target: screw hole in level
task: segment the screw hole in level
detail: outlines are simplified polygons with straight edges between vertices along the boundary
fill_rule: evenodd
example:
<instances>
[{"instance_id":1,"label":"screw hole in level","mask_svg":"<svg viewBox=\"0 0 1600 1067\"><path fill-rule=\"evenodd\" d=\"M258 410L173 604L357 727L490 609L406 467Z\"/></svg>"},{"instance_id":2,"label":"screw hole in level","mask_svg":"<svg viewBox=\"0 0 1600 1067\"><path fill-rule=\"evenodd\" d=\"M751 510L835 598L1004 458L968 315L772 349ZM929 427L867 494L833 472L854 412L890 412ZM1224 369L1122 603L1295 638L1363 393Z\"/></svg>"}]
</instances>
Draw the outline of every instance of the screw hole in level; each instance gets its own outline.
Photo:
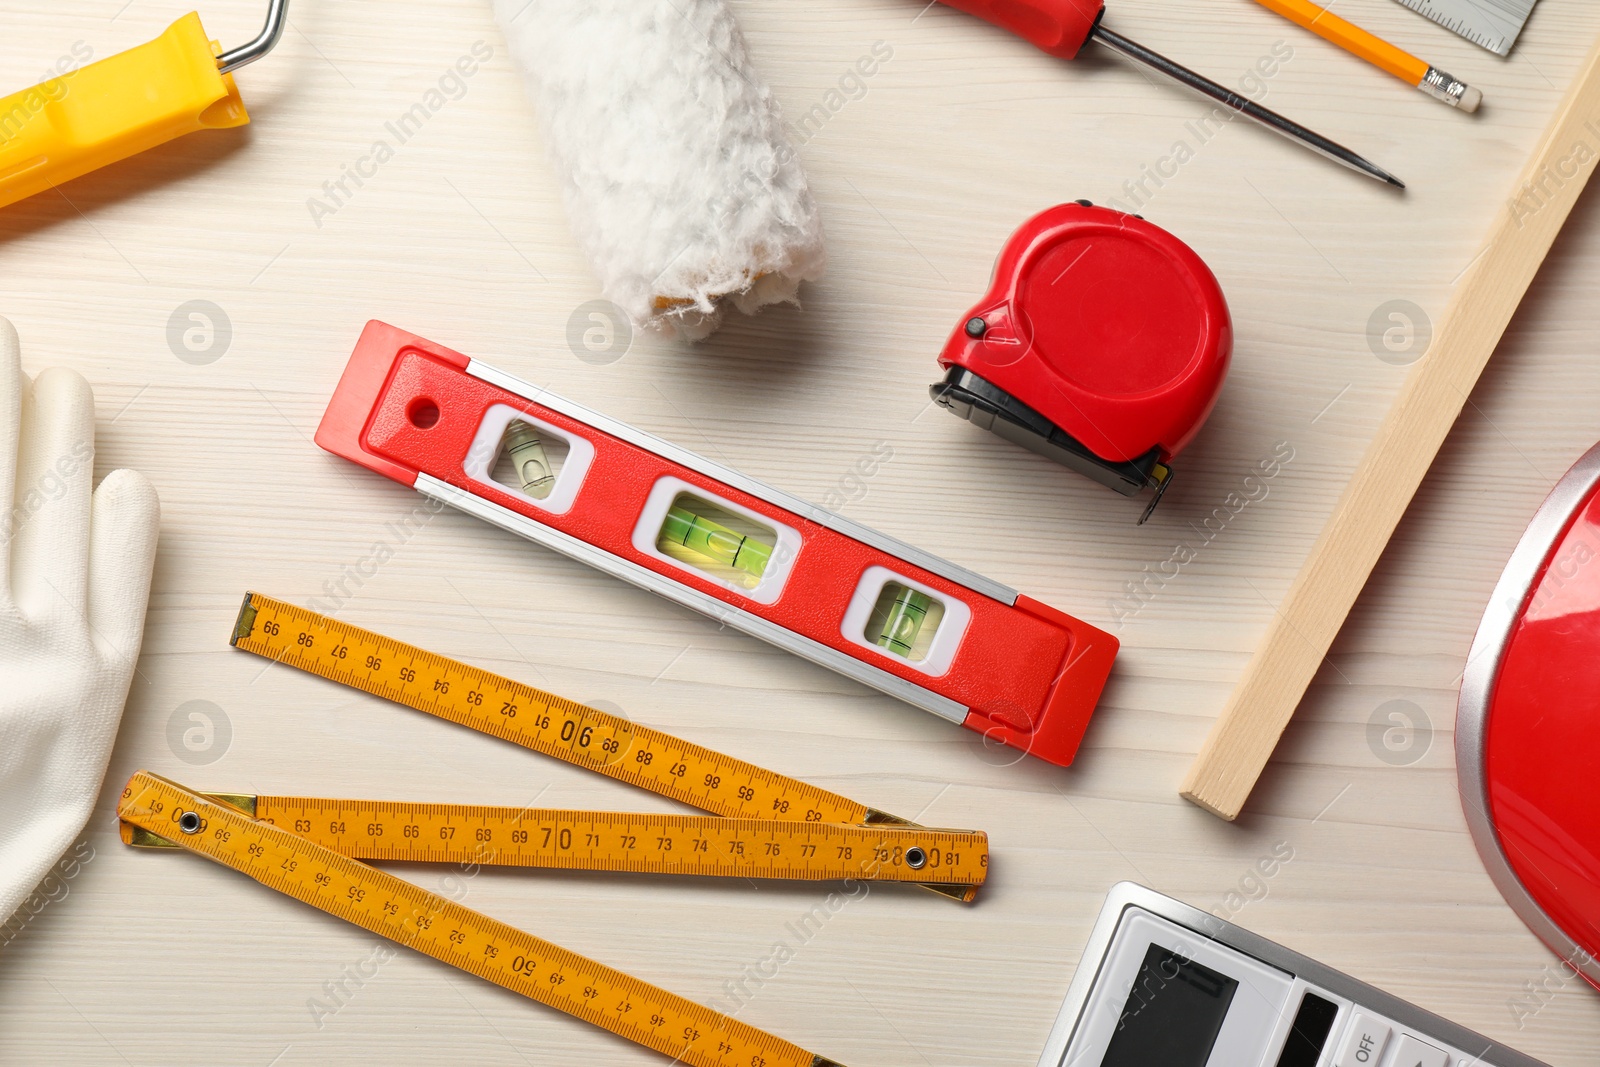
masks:
<instances>
[{"instance_id":1,"label":"screw hole in level","mask_svg":"<svg viewBox=\"0 0 1600 1067\"><path fill-rule=\"evenodd\" d=\"M201 828L202 822L200 815L193 811L186 811L179 816L178 827L183 833L191 835L198 832Z\"/></svg>"},{"instance_id":2,"label":"screw hole in level","mask_svg":"<svg viewBox=\"0 0 1600 1067\"><path fill-rule=\"evenodd\" d=\"M437 404L429 398L422 397L413 400L408 407L407 414L409 421L418 429L425 430L430 429L438 423L440 416L440 410Z\"/></svg>"}]
</instances>

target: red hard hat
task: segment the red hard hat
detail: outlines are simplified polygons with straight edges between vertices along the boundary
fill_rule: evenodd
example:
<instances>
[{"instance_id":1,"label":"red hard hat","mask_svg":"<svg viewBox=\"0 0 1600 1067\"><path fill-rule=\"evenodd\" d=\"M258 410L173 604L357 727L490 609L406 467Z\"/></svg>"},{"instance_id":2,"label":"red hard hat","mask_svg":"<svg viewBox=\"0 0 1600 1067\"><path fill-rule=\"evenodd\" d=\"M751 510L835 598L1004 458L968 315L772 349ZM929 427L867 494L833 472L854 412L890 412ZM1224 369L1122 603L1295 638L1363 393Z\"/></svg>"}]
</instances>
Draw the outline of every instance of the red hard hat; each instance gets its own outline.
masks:
<instances>
[{"instance_id":1,"label":"red hard hat","mask_svg":"<svg viewBox=\"0 0 1600 1067\"><path fill-rule=\"evenodd\" d=\"M1525 923L1576 972L1600 989L1600 792L1594 788L1595 767L1600 763L1600 493L1600 446L1595 446L1551 491L1506 565L1475 638L1461 687L1456 728L1456 757L1461 800L1474 840L1494 882Z\"/></svg>"}]
</instances>

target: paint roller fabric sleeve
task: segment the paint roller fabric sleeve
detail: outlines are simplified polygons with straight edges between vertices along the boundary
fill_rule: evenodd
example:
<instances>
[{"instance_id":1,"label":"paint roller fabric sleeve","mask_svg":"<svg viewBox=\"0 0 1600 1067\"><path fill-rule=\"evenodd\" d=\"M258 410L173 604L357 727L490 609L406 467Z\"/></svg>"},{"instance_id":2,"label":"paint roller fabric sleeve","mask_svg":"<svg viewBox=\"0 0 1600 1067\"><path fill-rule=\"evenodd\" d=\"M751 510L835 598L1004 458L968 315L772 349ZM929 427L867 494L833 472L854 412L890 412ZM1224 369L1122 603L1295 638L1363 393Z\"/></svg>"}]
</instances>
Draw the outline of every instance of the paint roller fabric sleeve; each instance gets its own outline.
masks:
<instances>
[{"instance_id":1,"label":"paint roller fabric sleeve","mask_svg":"<svg viewBox=\"0 0 1600 1067\"><path fill-rule=\"evenodd\" d=\"M561 185L574 236L591 263L604 295L635 323L700 337L714 329L728 303L747 313L767 303L796 301L801 282L820 278L824 261L820 217L772 93L753 63L735 19L723 0L496 0L494 7L512 55L523 69Z\"/></svg>"}]
</instances>

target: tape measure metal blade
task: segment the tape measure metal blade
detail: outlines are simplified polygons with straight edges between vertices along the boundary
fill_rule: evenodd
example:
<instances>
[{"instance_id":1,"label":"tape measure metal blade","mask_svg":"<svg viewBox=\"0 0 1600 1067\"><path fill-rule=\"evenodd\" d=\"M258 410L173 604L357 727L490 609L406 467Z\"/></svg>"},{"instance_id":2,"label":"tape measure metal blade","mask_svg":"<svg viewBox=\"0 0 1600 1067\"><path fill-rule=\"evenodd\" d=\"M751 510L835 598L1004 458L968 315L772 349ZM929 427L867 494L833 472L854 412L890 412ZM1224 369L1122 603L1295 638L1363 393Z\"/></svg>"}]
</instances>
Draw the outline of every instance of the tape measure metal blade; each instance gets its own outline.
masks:
<instances>
[{"instance_id":1,"label":"tape measure metal blade","mask_svg":"<svg viewBox=\"0 0 1600 1067\"><path fill-rule=\"evenodd\" d=\"M234 646L478 730L722 816L840 823L866 823L874 812L849 799L546 692L275 599L250 592L239 614L232 641Z\"/></svg>"},{"instance_id":2,"label":"tape measure metal blade","mask_svg":"<svg viewBox=\"0 0 1600 1067\"><path fill-rule=\"evenodd\" d=\"M748 877L814 881L850 879L920 883L935 876L955 890L982 884L987 872L987 838L982 832L940 830L908 826L815 824L684 815L500 807L323 798L206 793L213 798L348 857L365 861L434 862L726 877ZM175 842L124 823L123 840L136 847L181 847Z\"/></svg>"},{"instance_id":3,"label":"tape measure metal blade","mask_svg":"<svg viewBox=\"0 0 1600 1067\"><path fill-rule=\"evenodd\" d=\"M695 1067L841 1067L793 1044L453 902L200 794L142 770L131 778L117 807L120 819L249 876L262 884L377 934Z\"/></svg>"},{"instance_id":4,"label":"tape measure metal blade","mask_svg":"<svg viewBox=\"0 0 1600 1067\"><path fill-rule=\"evenodd\" d=\"M1472 42L1501 56L1507 56L1530 15L1536 0L1396 0L1402 5Z\"/></svg>"}]
</instances>

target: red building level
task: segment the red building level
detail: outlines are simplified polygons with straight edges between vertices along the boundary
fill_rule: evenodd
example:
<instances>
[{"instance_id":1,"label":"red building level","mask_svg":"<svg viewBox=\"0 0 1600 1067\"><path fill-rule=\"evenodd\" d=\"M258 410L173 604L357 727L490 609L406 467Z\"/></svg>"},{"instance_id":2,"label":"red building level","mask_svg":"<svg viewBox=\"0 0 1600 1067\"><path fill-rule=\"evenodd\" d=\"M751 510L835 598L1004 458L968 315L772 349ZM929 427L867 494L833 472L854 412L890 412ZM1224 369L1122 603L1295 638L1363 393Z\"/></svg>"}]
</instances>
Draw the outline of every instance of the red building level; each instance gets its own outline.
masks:
<instances>
[{"instance_id":1,"label":"red building level","mask_svg":"<svg viewBox=\"0 0 1600 1067\"><path fill-rule=\"evenodd\" d=\"M320 446L485 520L620 577L1001 742L1057 764L1071 763L1119 648L1114 637L1017 592L395 327L373 320L364 331L315 436Z\"/></svg>"}]
</instances>

